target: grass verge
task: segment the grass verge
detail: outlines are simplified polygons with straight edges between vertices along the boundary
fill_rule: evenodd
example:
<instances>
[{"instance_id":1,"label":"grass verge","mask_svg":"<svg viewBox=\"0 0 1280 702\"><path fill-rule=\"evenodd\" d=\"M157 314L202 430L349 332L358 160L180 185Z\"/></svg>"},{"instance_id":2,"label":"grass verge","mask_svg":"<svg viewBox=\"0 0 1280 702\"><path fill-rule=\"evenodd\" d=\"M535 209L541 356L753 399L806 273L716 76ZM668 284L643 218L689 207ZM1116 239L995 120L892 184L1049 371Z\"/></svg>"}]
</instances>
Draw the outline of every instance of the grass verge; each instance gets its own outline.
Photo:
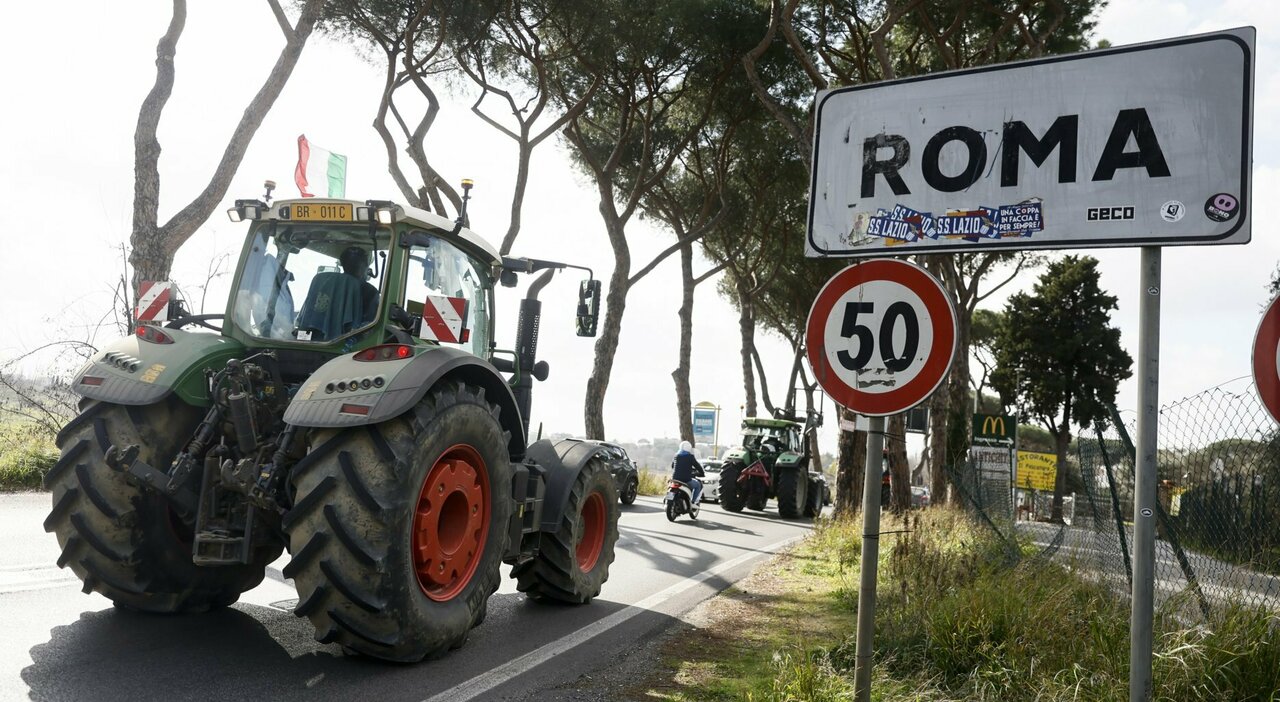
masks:
<instances>
[{"instance_id":1,"label":"grass verge","mask_svg":"<svg viewBox=\"0 0 1280 702\"><path fill-rule=\"evenodd\" d=\"M642 495L655 496L665 495L668 483L666 474L651 471L646 469L640 469L638 473L639 485L638 490L638 494Z\"/></svg>"},{"instance_id":2,"label":"grass verge","mask_svg":"<svg viewBox=\"0 0 1280 702\"><path fill-rule=\"evenodd\" d=\"M906 531L882 538L872 698L878 700L979 700L1007 702L1106 701L1128 698L1128 603L1068 566L1034 559L1011 562L1001 544L957 510L934 508L899 521L886 518L883 531ZM755 702L821 702L852 699L861 523L824 521L808 540L701 608L707 619L664 643L657 677L636 688L631 698L677 702L744 700ZM1154 666L1154 700L1280 700L1280 616L1264 610L1229 607L1218 613L1208 626L1187 627L1167 612L1158 612Z\"/></svg>"},{"instance_id":3,"label":"grass verge","mask_svg":"<svg viewBox=\"0 0 1280 702\"><path fill-rule=\"evenodd\" d=\"M51 436L34 424L16 421L11 421L0 424L0 491L11 491L41 489L44 476L56 462L58 455Z\"/></svg>"}]
</instances>

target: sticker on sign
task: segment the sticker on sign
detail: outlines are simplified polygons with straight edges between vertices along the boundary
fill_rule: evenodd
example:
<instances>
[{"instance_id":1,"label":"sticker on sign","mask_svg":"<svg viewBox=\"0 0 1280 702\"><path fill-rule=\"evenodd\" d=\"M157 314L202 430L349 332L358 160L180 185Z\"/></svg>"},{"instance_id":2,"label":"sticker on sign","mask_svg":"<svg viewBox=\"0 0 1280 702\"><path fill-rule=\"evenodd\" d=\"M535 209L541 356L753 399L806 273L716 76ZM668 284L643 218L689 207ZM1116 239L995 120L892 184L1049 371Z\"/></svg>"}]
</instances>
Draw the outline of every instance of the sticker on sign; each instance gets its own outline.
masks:
<instances>
[{"instance_id":1,"label":"sticker on sign","mask_svg":"<svg viewBox=\"0 0 1280 702\"><path fill-rule=\"evenodd\" d=\"M1250 235L1253 76L1255 29L1249 28L823 91L818 96L806 256L881 256L924 251L1248 243ZM1202 216L1182 216L1182 203L1205 203Z\"/></svg>"}]
</instances>

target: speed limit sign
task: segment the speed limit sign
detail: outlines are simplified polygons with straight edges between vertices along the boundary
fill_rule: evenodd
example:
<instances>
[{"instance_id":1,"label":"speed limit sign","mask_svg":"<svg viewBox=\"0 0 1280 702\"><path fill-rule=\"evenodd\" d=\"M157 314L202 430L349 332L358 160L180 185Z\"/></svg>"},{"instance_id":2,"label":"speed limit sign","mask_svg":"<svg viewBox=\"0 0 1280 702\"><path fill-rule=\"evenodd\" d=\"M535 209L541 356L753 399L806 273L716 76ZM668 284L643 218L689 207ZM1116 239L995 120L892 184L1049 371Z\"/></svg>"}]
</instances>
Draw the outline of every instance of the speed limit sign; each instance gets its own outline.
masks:
<instances>
[{"instance_id":1,"label":"speed limit sign","mask_svg":"<svg viewBox=\"0 0 1280 702\"><path fill-rule=\"evenodd\" d=\"M891 259L879 259L853 265L834 275L820 291L810 311L806 327L807 356L818 382L832 399L856 413L871 416L886 416L903 412L920 403L936 389L949 370L954 353L956 333L955 313L948 296L936 279L918 265Z\"/></svg>"}]
</instances>

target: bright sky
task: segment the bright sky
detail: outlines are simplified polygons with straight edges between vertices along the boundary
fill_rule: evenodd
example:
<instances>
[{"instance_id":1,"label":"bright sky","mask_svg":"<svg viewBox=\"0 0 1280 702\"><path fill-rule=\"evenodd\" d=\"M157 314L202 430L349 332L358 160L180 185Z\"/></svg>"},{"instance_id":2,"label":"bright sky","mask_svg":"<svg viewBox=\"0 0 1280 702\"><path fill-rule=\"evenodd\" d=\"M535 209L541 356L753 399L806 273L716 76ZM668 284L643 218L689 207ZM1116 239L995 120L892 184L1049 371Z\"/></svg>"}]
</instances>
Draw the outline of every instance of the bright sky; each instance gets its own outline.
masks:
<instances>
[{"instance_id":1,"label":"bright sky","mask_svg":"<svg viewBox=\"0 0 1280 702\"><path fill-rule=\"evenodd\" d=\"M7 8L0 32L0 93L7 97L0 125L7 151L0 179L8 200L0 215L8 249L0 261L0 314L9 331L0 345L2 360L53 340L76 336L109 305L111 284L123 273L117 246L129 238L133 184L133 136L139 105L154 81L154 49L170 18L171 3L158 0L117 3L72 0L60 3L18 3ZM161 219L185 205L203 188L239 116L280 52L282 37L266 3L259 0L190 3L186 30L178 46L176 87L161 120ZM1250 373L1249 355L1269 276L1280 256L1264 206L1255 210L1253 243L1243 246L1167 248L1164 252L1160 397L1166 402ZM276 197L292 197L297 134L349 158L348 195L357 199L401 199L386 171L384 148L371 127L382 80L379 68L359 59L349 48L315 34L277 104L258 132L226 198L259 196L265 178L280 184ZM1271 128L1279 99L1280 5L1249 0L1112 0L1100 18L1097 37L1124 44L1245 25L1258 27L1254 194L1264 204L1280 185L1280 140ZM604 421L610 438L623 440L678 435L672 371L677 363L678 259L672 258L631 291ZM613 265L593 191L555 143L536 150L522 233L513 253L589 265L606 280ZM514 155L511 142L472 116L462 98L445 106L427 142L433 165L454 182L466 176L477 181L470 210L473 228L497 243L507 227ZM547 431L582 432L582 396L591 367L593 343L571 331L577 279L561 279L545 289L540 355L551 364L551 378L535 388L532 424L544 423ZM692 399L718 403L732 434L743 398L735 309L716 294L714 280L700 286L695 311ZM190 293L203 282L211 259L237 251L244 231L219 210L178 254L173 275ZM1102 260L1103 286L1120 299L1114 319L1131 354L1137 349L1138 250L1089 251ZM762 334L760 345L777 401L792 359L784 341ZM636 222L633 272L671 241L671 235ZM509 348L515 331L517 297L504 290L499 298L498 341ZM222 312L226 283L212 287L206 312ZM1121 409L1136 407L1135 383L1122 385ZM821 434L822 450L835 453L835 421ZM1008 291L1030 287L1031 276Z\"/></svg>"}]
</instances>

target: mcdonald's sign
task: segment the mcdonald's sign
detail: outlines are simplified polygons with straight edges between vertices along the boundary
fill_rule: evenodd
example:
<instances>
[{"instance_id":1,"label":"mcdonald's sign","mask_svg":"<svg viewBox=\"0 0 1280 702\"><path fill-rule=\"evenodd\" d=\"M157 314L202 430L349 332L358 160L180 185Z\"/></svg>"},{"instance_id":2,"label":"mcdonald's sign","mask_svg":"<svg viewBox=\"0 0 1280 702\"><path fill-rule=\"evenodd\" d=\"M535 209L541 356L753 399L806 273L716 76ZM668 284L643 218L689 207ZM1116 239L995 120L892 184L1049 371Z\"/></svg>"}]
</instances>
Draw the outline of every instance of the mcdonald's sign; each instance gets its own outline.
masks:
<instances>
[{"instance_id":1,"label":"mcdonald's sign","mask_svg":"<svg viewBox=\"0 0 1280 702\"><path fill-rule=\"evenodd\" d=\"M997 446L1013 446L1016 433L1016 420L1011 415L993 415L977 413L973 415L972 426L972 444L976 445Z\"/></svg>"}]
</instances>

